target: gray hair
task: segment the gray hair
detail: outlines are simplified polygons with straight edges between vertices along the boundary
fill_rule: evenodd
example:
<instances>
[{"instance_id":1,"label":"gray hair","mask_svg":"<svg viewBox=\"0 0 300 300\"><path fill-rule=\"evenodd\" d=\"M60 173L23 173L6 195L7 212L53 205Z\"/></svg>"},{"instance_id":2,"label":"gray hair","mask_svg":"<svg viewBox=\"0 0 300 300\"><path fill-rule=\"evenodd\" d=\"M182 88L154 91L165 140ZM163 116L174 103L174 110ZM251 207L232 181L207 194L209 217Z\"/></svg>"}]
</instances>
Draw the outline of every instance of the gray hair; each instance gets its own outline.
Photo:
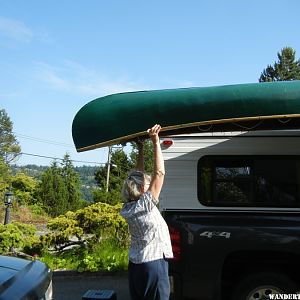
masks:
<instances>
[{"instance_id":1,"label":"gray hair","mask_svg":"<svg viewBox=\"0 0 300 300\"><path fill-rule=\"evenodd\" d=\"M127 201L135 201L139 199L142 194L142 188L145 184L146 183L150 183L151 177L141 171L140 171L135 170L130 172L127 178L124 182L121 193L123 198Z\"/></svg>"}]
</instances>

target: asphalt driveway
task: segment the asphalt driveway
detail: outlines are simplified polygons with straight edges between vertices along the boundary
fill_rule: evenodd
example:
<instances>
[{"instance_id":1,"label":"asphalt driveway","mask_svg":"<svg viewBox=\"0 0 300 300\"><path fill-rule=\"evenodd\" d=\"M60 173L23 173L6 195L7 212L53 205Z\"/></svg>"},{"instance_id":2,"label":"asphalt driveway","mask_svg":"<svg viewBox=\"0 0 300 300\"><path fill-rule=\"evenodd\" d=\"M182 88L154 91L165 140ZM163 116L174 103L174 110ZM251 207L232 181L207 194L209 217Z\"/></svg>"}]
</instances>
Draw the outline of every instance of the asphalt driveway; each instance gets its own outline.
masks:
<instances>
[{"instance_id":1,"label":"asphalt driveway","mask_svg":"<svg viewBox=\"0 0 300 300\"><path fill-rule=\"evenodd\" d=\"M87 273L65 272L61 272L54 272L53 277L53 286L54 300L81 300L83 295L89 290L114 290L117 294L117 300L130 300L128 288L127 274L126 272L106 273Z\"/></svg>"}]
</instances>

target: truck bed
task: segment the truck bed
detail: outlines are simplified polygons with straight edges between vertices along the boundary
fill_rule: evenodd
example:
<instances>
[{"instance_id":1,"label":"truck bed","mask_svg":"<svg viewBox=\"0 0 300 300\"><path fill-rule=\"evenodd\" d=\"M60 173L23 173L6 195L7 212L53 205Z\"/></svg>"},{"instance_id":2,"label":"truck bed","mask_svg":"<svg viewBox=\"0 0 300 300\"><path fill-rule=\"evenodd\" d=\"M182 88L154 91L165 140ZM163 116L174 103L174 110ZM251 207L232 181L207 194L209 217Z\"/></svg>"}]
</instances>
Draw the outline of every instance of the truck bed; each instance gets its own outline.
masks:
<instances>
[{"instance_id":1,"label":"truck bed","mask_svg":"<svg viewBox=\"0 0 300 300\"><path fill-rule=\"evenodd\" d=\"M174 261L170 260L170 275L174 283L174 289L173 299L199 299L203 300L222 299L231 299L234 289L240 280L250 274L269 271L283 273L300 285L298 272L300 265L300 212L256 211L246 210L242 211L210 210L168 210L163 212L164 217L170 229L171 238L177 247Z\"/></svg>"}]
</instances>

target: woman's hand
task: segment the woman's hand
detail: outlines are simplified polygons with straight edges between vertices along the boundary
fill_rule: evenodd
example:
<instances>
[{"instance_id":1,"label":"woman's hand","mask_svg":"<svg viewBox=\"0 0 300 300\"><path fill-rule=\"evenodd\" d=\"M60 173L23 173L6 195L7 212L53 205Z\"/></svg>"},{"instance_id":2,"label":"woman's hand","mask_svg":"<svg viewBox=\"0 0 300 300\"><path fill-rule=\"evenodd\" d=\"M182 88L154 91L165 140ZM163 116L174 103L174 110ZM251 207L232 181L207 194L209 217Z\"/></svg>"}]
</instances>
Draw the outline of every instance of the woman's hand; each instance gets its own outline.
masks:
<instances>
[{"instance_id":1,"label":"woman's hand","mask_svg":"<svg viewBox=\"0 0 300 300\"><path fill-rule=\"evenodd\" d=\"M147 130L147 131L153 143L154 144L158 142L159 144L159 137L158 135L161 129L161 126L157 124L156 124L151 128Z\"/></svg>"}]
</instances>

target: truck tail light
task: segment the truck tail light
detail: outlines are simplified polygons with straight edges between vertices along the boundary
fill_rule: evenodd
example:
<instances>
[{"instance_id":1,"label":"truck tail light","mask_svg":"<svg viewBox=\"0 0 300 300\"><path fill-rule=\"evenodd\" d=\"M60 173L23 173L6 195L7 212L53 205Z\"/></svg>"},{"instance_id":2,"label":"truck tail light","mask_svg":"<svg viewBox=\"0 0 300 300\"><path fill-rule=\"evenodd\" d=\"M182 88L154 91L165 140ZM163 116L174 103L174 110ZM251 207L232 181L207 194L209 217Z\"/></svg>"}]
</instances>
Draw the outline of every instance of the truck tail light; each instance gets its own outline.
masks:
<instances>
[{"instance_id":1,"label":"truck tail light","mask_svg":"<svg viewBox=\"0 0 300 300\"><path fill-rule=\"evenodd\" d=\"M174 258L171 260L175 261L179 261L181 258L181 240L180 231L177 229L171 226L170 225L169 229L171 241Z\"/></svg>"},{"instance_id":2,"label":"truck tail light","mask_svg":"<svg viewBox=\"0 0 300 300\"><path fill-rule=\"evenodd\" d=\"M162 146L165 150L166 149L170 147L174 144L174 141L171 139L164 139L162 142Z\"/></svg>"}]
</instances>

